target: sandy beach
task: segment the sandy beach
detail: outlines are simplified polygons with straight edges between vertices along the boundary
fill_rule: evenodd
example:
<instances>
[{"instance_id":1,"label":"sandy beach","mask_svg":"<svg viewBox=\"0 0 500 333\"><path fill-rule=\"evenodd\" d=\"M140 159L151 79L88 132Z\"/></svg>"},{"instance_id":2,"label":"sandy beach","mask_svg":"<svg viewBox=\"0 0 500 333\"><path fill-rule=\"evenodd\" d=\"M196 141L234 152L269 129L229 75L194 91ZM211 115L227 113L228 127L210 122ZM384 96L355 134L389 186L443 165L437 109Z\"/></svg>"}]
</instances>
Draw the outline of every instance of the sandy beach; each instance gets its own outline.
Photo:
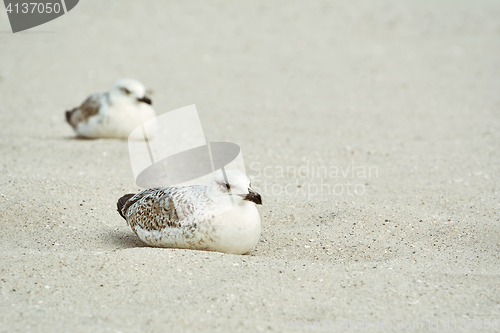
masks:
<instances>
[{"instance_id":1,"label":"sandy beach","mask_svg":"<svg viewBox=\"0 0 500 333\"><path fill-rule=\"evenodd\" d=\"M294 1L212 1L83 1L58 20L12 35L6 12L0 9L0 332L292 332L297 330L372 332L398 331L493 332L500 330L500 36L500 3L496 1ZM79 105L90 93L108 90L117 79L126 77L138 79L149 89L157 114L196 104L207 140L234 142L241 147L248 175L263 197L261 241L248 255L241 255L149 247L141 242L116 211L116 200L124 194L140 191L133 178L126 141L114 139L78 140L64 118L64 111Z\"/></svg>"}]
</instances>

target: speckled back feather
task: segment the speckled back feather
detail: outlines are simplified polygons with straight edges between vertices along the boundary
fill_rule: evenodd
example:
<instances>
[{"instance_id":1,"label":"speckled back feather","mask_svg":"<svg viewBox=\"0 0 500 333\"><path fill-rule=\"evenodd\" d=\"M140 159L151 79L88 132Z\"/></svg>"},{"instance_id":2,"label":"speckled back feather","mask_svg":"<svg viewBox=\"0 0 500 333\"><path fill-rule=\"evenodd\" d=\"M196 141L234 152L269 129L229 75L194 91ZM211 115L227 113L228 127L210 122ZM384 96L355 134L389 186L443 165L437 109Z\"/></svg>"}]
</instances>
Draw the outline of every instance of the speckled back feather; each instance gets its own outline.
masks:
<instances>
[{"instance_id":1,"label":"speckled back feather","mask_svg":"<svg viewBox=\"0 0 500 333\"><path fill-rule=\"evenodd\" d=\"M66 111L66 121L70 124L75 130L80 122L87 122L89 118L99 113L99 111L101 104L101 100L104 98L108 99L108 93L94 93L87 98L80 106L69 111Z\"/></svg>"},{"instance_id":2,"label":"speckled back feather","mask_svg":"<svg viewBox=\"0 0 500 333\"><path fill-rule=\"evenodd\" d=\"M217 212L215 203L206 196L206 186L187 186L181 187L153 188L140 192L129 198L127 200L120 210L122 216L124 216L127 222L133 229L137 225L143 229L150 231L153 230L161 230L168 227L173 228L179 228L194 225L197 221L201 221L213 218L214 214L207 214L207 212Z\"/></svg>"}]
</instances>

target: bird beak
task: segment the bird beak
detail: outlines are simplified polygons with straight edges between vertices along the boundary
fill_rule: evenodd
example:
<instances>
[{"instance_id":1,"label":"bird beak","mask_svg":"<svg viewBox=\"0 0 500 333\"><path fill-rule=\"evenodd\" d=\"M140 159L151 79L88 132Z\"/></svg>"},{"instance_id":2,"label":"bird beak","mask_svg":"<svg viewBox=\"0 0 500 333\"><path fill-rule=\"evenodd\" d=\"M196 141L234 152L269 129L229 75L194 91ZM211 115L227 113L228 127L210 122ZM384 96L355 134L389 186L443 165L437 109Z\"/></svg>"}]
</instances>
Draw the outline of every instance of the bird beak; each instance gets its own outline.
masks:
<instances>
[{"instance_id":1,"label":"bird beak","mask_svg":"<svg viewBox=\"0 0 500 333\"><path fill-rule=\"evenodd\" d=\"M244 200L250 201L256 203L254 204L262 205L262 200L261 195L257 192L256 192L251 189L249 189L249 193L244 197Z\"/></svg>"},{"instance_id":2,"label":"bird beak","mask_svg":"<svg viewBox=\"0 0 500 333\"><path fill-rule=\"evenodd\" d=\"M151 105L152 103L151 99L145 95L144 97L136 99L140 102L143 102L147 104Z\"/></svg>"}]
</instances>

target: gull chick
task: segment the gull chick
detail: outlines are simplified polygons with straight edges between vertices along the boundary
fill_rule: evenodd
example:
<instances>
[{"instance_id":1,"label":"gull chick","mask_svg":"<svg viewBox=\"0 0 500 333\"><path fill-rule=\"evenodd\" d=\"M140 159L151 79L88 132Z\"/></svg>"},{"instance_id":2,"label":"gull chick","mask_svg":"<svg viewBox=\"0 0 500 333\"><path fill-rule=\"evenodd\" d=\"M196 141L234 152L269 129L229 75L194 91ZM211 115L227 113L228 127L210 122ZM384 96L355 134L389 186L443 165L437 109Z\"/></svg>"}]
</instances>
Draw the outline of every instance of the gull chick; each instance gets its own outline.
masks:
<instances>
[{"instance_id":1,"label":"gull chick","mask_svg":"<svg viewBox=\"0 0 500 333\"><path fill-rule=\"evenodd\" d=\"M133 79L121 79L115 83L109 92L92 94L78 107L66 112L66 119L78 136L90 138L128 138L130 133L144 122L155 117L155 112L151 105L152 101L145 93L145 86L140 82Z\"/></svg>"},{"instance_id":2,"label":"gull chick","mask_svg":"<svg viewBox=\"0 0 500 333\"><path fill-rule=\"evenodd\" d=\"M261 220L255 204L262 204L262 199L260 194L252 190L250 182L246 175L236 170L227 170L224 174L220 169L206 186L179 186L149 189L135 194L128 194L120 198L117 203L118 212L141 240L151 246L160 247L213 251L236 254L244 254L251 250L257 243L260 237L261 229Z\"/></svg>"}]
</instances>

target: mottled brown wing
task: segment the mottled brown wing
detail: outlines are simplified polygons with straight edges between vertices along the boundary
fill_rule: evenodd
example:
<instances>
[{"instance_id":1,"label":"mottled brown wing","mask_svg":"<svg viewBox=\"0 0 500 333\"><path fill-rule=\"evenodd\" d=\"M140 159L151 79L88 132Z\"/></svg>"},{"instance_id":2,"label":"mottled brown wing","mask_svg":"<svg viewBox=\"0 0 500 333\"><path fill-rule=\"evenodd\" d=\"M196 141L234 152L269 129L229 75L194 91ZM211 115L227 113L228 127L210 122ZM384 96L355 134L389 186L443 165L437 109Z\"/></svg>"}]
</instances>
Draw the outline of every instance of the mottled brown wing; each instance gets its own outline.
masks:
<instances>
[{"instance_id":1,"label":"mottled brown wing","mask_svg":"<svg viewBox=\"0 0 500 333\"><path fill-rule=\"evenodd\" d=\"M102 98L108 93L96 93L91 95L78 107L66 112L66 119L69 124L75 129L76 129L79 123L83 122L87 122L89 118L99 113Z\"/></svg>"},{"instance_id":2,"label":"mottled brown wing","mask_svg":"<svg viewBox=\"0 0 500 333\"><path fill-rule=\"evenodd\" d=\"M176 228L181 226L170 191L176 188L153 188L141 192L128 199L122 208L121 211L126 218L127 222L131 227L132 229L137 225L143 229L151 231L152 230L160 230L166 227L172 227Z\"/></svg>"}]
</instances>

